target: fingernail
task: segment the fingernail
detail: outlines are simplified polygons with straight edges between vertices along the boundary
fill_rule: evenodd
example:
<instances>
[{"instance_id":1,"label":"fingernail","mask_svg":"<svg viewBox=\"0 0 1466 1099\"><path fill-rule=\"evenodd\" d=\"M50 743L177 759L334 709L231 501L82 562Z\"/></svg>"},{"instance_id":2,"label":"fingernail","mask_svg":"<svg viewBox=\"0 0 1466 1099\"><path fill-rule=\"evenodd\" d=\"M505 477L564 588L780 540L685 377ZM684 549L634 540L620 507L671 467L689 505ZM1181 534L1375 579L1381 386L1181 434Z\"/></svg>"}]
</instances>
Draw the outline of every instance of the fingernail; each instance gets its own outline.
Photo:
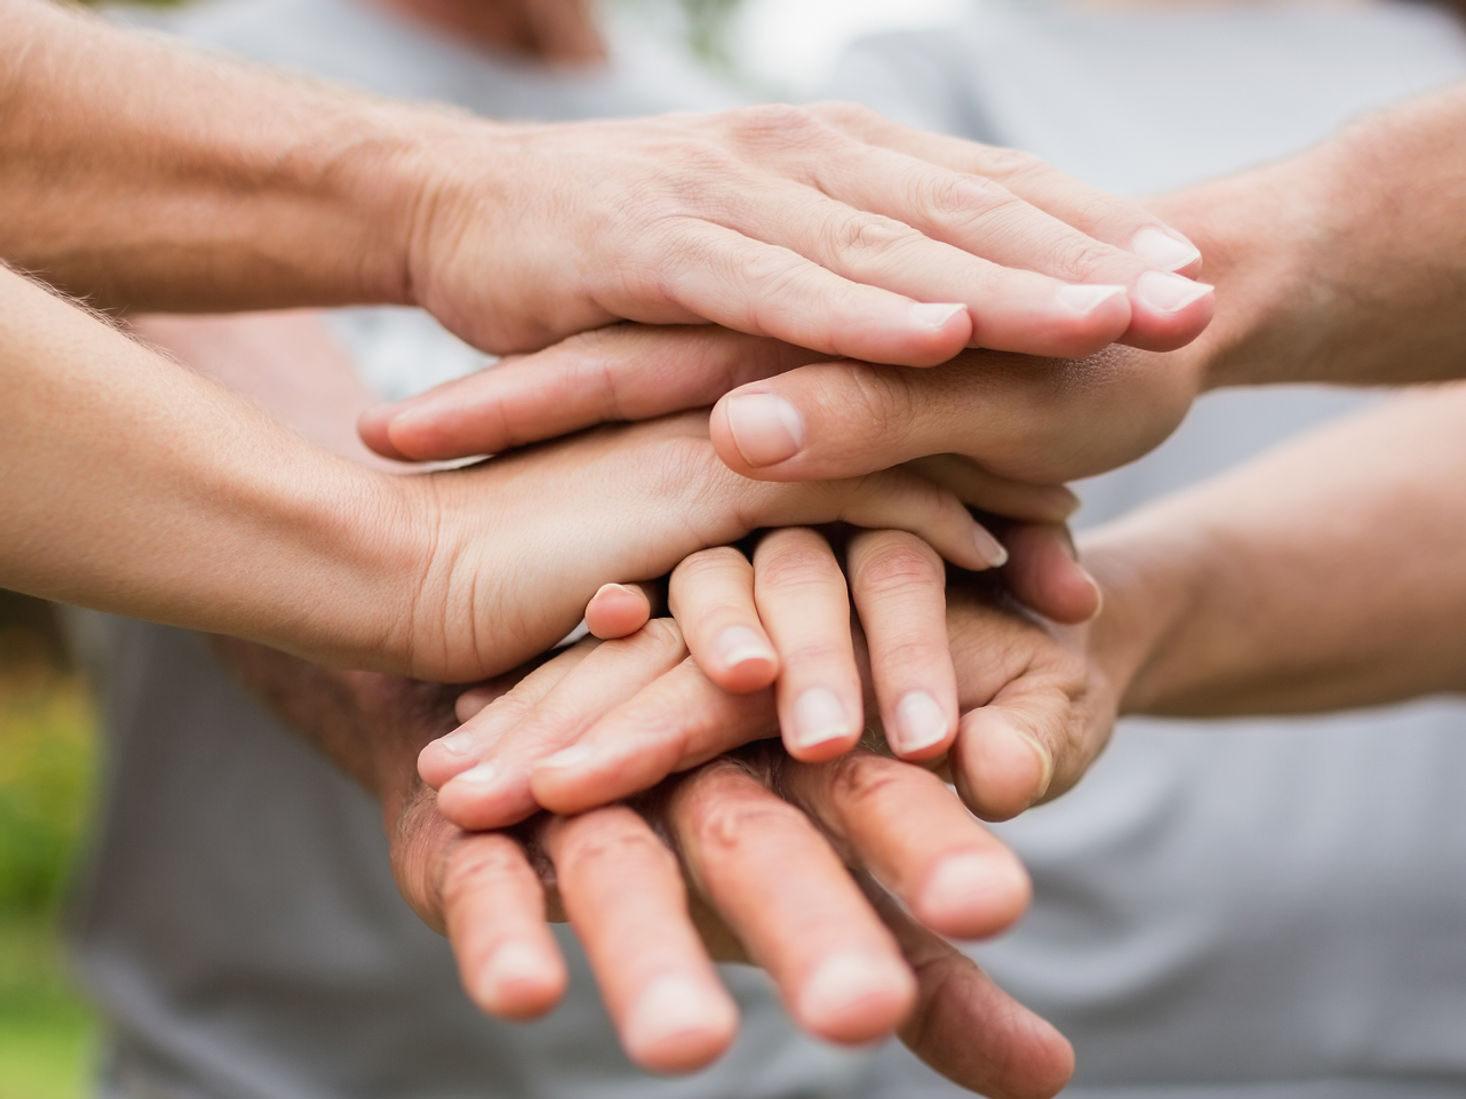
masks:
<instances>
[{"instance_id":1,"label":"fingernail","mask_svg":"<svg viewBox=\"0 0 1466 1099\"><path fill-rule=\"evenodd\" d=\"M433 743L448 754L461 757L469 754L473 748L477 737L469 730L460 729L444 736Z\"/></svg>"},{"instance_id":2,"label":"fingernail","mask_svg":"<svg viewBox=\"0 0 1466 1099\"><path fill-rule=\"evenodd\" d=\"M969 910L979 903L1017 881L1020 874L1011 858L974 853L965 853L944 858L932 873L922 893L923 906L929 911L949 915Z\"/></svg>"},{"instance_id":3,"label":"fingernail","mask_svg":"<svg viewBox=\"0 0 1466 1099\"><path fill-rule=\"evenodd\" d=\"M726 629L718 636L715 647L718 659L724 667L731 668L756 660L771 662L775 660L775 654L768 644L756 631L744 626L734 626Z\"/></svg>"},{"instance_id":4,"label":"fingernail","mask_svg":"<svg viewBox=\"0 0 1466 1099\"><path fill-rule=\"evenodd\" d=\"M572 769L580 766L592 759L595 754L592 749L584 745L573 745L540 760L535 764L536 768L563 768Z\"/></svg>"},{"instance_id":5,"label":"fingernail","mask_svg":"<svg viewBox=\"0 0 1466 1099\"><path fill-rule=\"evenodd\" d=\"M999 568L1006 564L1009 558L1009 554L1005 548L993 535L980 525L976 525L974 535L974 542L978 555L991 568Z\"/></svg>"},{"instance_id":6,"label":"fingernail","mask_svg":"<svg viewBox=\"0 0 1466 1099\"><path fill-rule=\"evenodd\" d=\"M793 728L790 733L791 746L806 749L834 740L847 737L851 733L849 716L837 695L827 688L816 687L807 690L798 697L793 708Z\"/></svg>"},{"instance_id":7,"label":"fingernail","mask_svg":"<svg viewBox=\"0 0 1466 1099\"><path fill-rule=\"evenodd\" d=\"M456 784L460 783L478 786L486 786L493 785L500 775L500 769L492 762L485 761L478 764L462 772L451 781Z\"/></svg>"},{"instance_id":8,"label":"fingernail","mask_svg":"<svg viewBox=\"0 0 1466 1099\"><path fill-rule=\"evenodd\" d=\"M920 751L942 741L951 732L951 722L947 714L932 695L924 691L912 691L902 697L897 706L895 716L896 728L892 731L895 749L900 753L908 754Z\"/></svg>"},{"instance_id":9,"label":"fingernail","mask_svg":"<svg viewBox=\"0 0 1466 1099\"><path fill-rule=\"evenodd\" d=\"M1049 750L1025 731L1007 721L996 732L1001 753L1009 755L1012 760L1022 766L1022 762L1037 758L1040 773L1033 800L1038 800L1047 792L1053 777L1054 762Z\"/></svg>"},{"instance_id":10,"label":"fingernail","mask_svg":"<svg viewBox=\"0 0 1466 1099\"><path fill-rule=\"evenodd\" d=\"M625 1040L629 1050L642 1055L653 1054L665 1043L690 1033L703 1032L727 1033L736 1025L736 1009L726 997L711 995L705 985L685 977L670 975L654 979L638 997L625 1022Z\"/></svg>"},{"instance_id":11,"label":"fingernail","mask_svg":"<svg viewBox=\"0 0 1466 1099\"><path fill-rule=\"evenodd\" d=\"M914 327L935 331L940 331L958 314L966 312L967 306L960 303L922 303L910 306L910 315Z\"/></svg>"},{"instance_id":12,"label":"fingernail","mask_svg":"<svg viewBox=\"0 0 1466 1099\"><path fill-rule=\"evenodd\" d=\"M1110 301L1127 295L1127 287L1116 285L1086 285L1073 284L1060 287L1056 296L1061 305L1080 315L1089 314Z\"/></svg>"},{"instance_id":13,"label":"fingernail","mask_svg":"<svg viewBox=\"0 0 1466 1099\"><path fill-rule=\"evenodd\" d=\"M726 409L727 420L735 445L746 462L752 467L763 467L784 461L794 456L803 446L805 437L802 419L793 405L781 398L770 394L741 394L728 398Z\"/></svg>"},{"instance_id":14,"label":"fingernail","mask_svg":"<svg viewBox=\"0 0 1466 1099\"><path fill-rule=\"evenodd\" d=\"M1141 274L1136 284L1136 297L1142 303L1160 312L1175 313L1214 292L1212 285L1191 280L1182 276L1152 271Z\"/></svg>"},{"instance_id":15,"label":"fingernail","mask_svg":"<svg viewBox=\"0 0 1466 1099\"><path fill-rule=\"evenodd\" d=\"M480 972L480 987L484 995L493 1003L501 1003L513 985L540 985L554 975L553 967L547 967L544 958L540 952L522 943L512 942L502 946L491 955Z\"/></svg>"},{"instance_id":16,"label":"fingernail","mask_svg":"<svg viewBox=\"0 0 1466 1099\"><path fill-rule=\"evenodd\" d=\"M637 590L623 584L617 583L608 583L601 586L595 594L598 596L613 592L622 594L635 596L640 594Z\"/></svg>"},{"instance_id":17,"label":"fingernail","mask_svg":"<svg viewBox=\"0 0 1466 1099\"><path fill-rule=\"evenodd\" d=\"M900 987L904 980L892 967L862 956L846 954L833 956L821 964L806 982L799 996L800 1015L808 1022L816 1022L849 1016L860 1003L874 995L882 995Z\"/></svg>"},{"instance_id":18,"label":"fingernail","mask_svg":"<svg viewBox=\"0 0 1466 1099\"><path fill-rule=\"evenodd\" d=\"M1157 227L1147 226L1137 232L1131 242L1131 251L1147 263L1166 271L1175 271L1190 265L1201 257L1200 251L1190 242L1184 238Z\"/></svg>"}]
</instances>

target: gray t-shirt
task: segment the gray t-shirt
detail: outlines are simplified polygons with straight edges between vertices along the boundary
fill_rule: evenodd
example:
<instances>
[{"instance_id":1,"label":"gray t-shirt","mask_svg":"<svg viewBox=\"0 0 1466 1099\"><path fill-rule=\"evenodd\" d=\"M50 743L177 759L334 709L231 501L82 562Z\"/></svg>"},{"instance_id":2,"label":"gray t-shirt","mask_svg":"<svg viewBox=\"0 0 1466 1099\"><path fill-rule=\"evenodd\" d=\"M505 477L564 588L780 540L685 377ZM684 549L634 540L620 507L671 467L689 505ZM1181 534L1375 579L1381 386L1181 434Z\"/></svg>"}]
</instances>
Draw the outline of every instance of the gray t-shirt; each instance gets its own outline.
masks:
<instances>
[{"instance_id":1,"label":"gray t-shirt","mask_svg":"<svg viewBox=\"0 0 1466 1099\"><path fill-rule=\"evenodd\" d=\"M1036 909L1017 934L977 952L998 979L1067 1030L1081 1055L1074 1095L1090 1099L1309 1099L1313 1096L1441 1096L1466 1094L1466 961L1458 947L1466 902L1459 866L1466 848L1455 792L1466 763L1466 713L1452 703L1428 704L1317 721L1126 726L1089 780L1068 797L1004 828L1036 874ZM570 940L576 988L565 1008L539 1025L509 1028L480 1018L461 997L445 946L404 908L391 881L378 821L369 800L226 679L191 635L114 621L105 702L112 751L93 848L76 904L76 952L110 1026L106 1094L119 1096L325 1099L645 1096L921 1098L956 1094L893 1045L870 1057L827 1050L796 1037L757 976L732 970L746 1014L739 1046L714 1072L685 1081L651 1081L625 1064ZM1029 147L1097 184L1136 192L1171 185L1294 149L1363 106L1466 74L1466 45L1452 22L1430 9L1404 4L1332 12L1289 8L1093 17L1053 5L989 5L948 33L886 37L853 52L833 91L931 126ZM712 105L722 94L663 57L570 82L458 47L394 17L342 0L241 0L196 11L181 29L201 40L400 94L450 99L493 114L550 117ZM1354 403L1344 394L1277 393L1212 397L1155 457L1086 487L1087 516L1104 516L1206 474ZM354 310L337 325L375 385L398 393L472 366L477 358L410 313Z\"/></svg>"}]
</instances>

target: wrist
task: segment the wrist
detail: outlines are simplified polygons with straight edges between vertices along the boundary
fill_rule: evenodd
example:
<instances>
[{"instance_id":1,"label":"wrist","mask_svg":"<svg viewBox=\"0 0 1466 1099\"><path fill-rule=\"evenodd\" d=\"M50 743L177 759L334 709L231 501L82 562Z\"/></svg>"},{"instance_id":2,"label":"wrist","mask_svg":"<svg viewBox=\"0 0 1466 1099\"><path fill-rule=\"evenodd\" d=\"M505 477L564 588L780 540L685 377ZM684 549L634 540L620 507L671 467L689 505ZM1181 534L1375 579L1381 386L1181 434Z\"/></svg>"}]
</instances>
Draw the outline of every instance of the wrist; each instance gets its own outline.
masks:
<instances>
[{"instance_id":1,"label":"wrist","mask_svg":"<svg viewBox=\"0 0 1466 1099\"><path fill-rule=\"evenodd\" d=\"M1202 392L1223 387L1294 381L1299 365L1308 358L1303 345L1320 331L1332 306L1327 286L1318 278L1330 239L1323 216L1318 174L1312 163L1302 158L1166 195L1152 205L1199 246L1206 266L1201 276L1216 285L1217 310L1213 321L1197 340L1174 354Z\"/></svg>"},{"instance_id":2,"label":"wrist","mask_svg":"<svg viewBox=\"0 0 1466 1099\"><path fill-rule=\"evenodd\" d=\"M1090 631L1091 658L1111 684L1120 714L1149 714L1169 712L1167 700L1174 691L1168 657L1174 639L1195 603L1196 583L1205 570L1197 568L1195 552L1177 542L1190 540L1188 532L1153 528L1141 518L1121 520L1087 534L1079 546L1086 569L1095 577L1103 595L1103 606Z\"/></svg>"}]
</instances>

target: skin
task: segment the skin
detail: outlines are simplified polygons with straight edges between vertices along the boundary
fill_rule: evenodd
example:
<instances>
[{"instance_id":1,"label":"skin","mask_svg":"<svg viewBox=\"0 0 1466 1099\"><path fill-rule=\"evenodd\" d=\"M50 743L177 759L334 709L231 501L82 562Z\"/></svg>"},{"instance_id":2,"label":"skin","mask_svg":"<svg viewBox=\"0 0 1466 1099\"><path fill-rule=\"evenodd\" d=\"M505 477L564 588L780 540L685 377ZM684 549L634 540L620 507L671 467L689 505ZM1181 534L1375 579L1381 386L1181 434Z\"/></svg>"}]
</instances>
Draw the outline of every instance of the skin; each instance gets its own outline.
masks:
<instances>
[{"instance_id":1,"label":"skin","mask_svg":"<svg viewBox=\"0 0 1466 1099\"><path fill-rule=\"evenodd\" d=\"M949 589L948 632L962 715L946 763L966 805L986 819L1003 819L1070 789L1102 751L1118 714L1220 717L1347 709L1466 689L1460 619L1466 611L1466 586L1457 553L1466 523L1452 474L1466 468L1461 418L1466 412L1466 385L1452 384L1404 397L1301 438L1227 474L1165 499L1088 535L1080 546L1104 596L1102 612L1088 624L1061 626L994 596ZM587 808L646 778L645 759L675 773L718 745L767 732L777 712L770 694L737 696L723 690L688 663L666 670L645 662L636 675L623 669L609 714L576 730L601 752L543 778L533 771L533 795L544 805ZM445 813L479 812L438 743L419 760L426 778L441 782ZM526 751L515 732L503 750Z\"/></svg>"},{"instance_id":2,"label":"skin","mask_svg":"<svg viewBox=\"0 0 1466 1099\"><path fill-rule=\"evenodd\" d=\"M971 343L1072 355L1122 339L1170 347L1194 337L1211 314L1207 291L1168 271L1194 263L1196 250L1136 204L1104 195L1013 153L914 133L853 107L756 107L716 114L551 125L507 125L438 108L395 104L201 55L40 0L4 0L5 39L0 59L0 195L28 216L0 225L0 256L102 306L177 311L381 302L421 305L467 341L494 352L534 350L577 331L624 319L658 323L708 321L840 354L894 362L937 363ZM552 42L584 55L574 39L585 12L549 3L519 4L496 20L438 3L421 15L530 49ZM1166 308L1180 296L1194 298L1195 308Z\"/></svg>"},{"instance_id":3,"label":"skin","mask_svg":"<svg viewBox=\"0 0 1466 1099\"><path fill-rule=\"evenodd\" d=\"M224 640L223 657L276 710L381 799L397 884L416 913L450 939L467 995L487 1013L518 1020L550 1011L565 990L566 970L544 921L568 917L582 941L629 1057L652 1071L679 1072L702 1066L723 1052L736 1030L736 1011L710 961L751 959L769 969L797 1023L828 1041L863 1043L897 1031L916 1055L965 1087L1004 1099L1053 1096L1072 1072L1072 1053L1062 1037L995 987L970 961L892 903L897 896L925 921L959 935L987 935L1008 925L1027 901L1027 881L1013 856L974 823L931 774L866 753L823 765L792 764L773 754L703 767L631 807L614 807L571 818L544 818L517 834L463 832L439 815L412 767L416 750L451 721L452 696L443 689L382 676L322 669L256 646ZM563 670L551 662L513 687L521 698L556 681ZM917 834L896 824L926 818L933 827ZM589 643L558 658L561 665L575 663ZM514 678L478 693L493 698Z\"/></svg>"},{"instance_id":4,"label":"skin","mask_svg":"<svg viewBox=\"0 0 1466 1099\"><path fill-rule=\"evenodd\" d=\"M365 440L381 453L420 459L489 452L604 421L639 418L715 402L709 434L725 463L747 477L780 481L854 475L937 454L960 454L1013 481L1054 484L1112 469L1145 453L1170 435L1198 394L1222 386L1309 381L1354 384L1398 384L1449 379L1460 375L1466 316L1458 306L1466 289L1466 211L1455 183L1466 110L1466 88L1452 88L1367 116L1322 145L1285 161L1157 199L1153 208L1197 242L1219 295L1216 319L1195 342L1164 354L1116 346L1087 359L1045 361L973 351L926 371L838 361L717 331L621 329L587 335L368 415L361 425Z\"/></svg>"},{"instance_id":5,"label":"skin","mask_svg":"<svg viewBox=\"0 0 1466 1099\"><path fill-rule=\"evenodd\" d=\"M709 960L747 958L769 969L798 1025L830 1041L865 1042L898 1031L920 1058L968 1088L1012 1099L1054 1095L1072 1071L1072 1053L1060 1035L1004 995L939 935L986 936L1012 924L1028 901L1027 879L1017 861L978 826L930 773L864 752L820 765L795 764L772 752L705 767L628 807L539 822L513 833L467 833L445 819L414 768L421 747L453 724L454 691L391 677L323 668L250 643L220 639L222 657L271 707L380 799L402 894L427 923L449 936L468 995L484 1010L505 1018L525 1018L551 1009L564 991L565 969L544 926L547 917L568 918L580 935L630 1057L656 1071L685 1071L716 1057L731 1039L737 1020ZM145 333L292 422L292 427L358 462L380 464L350 434L350 410L370 400L314 317L290 314L243 319L150 319ZM508 705L533 705L578 666L628 648L661 664L685 656L679 633L670 626L599 646L593 640L457 699L464 717L503 695ZM309 354L327 385L303 381L294 361ZM924 817L931 826L913 831L897 824ZM599 691L578 704L600 705Z\"/></svg>"},{"instance_id":6,"label":"skin","mask_svg":"<svg viewBox=\"0 0 1466 1099\"><path fill-rule=\"evenodd\" d=\"M842 486L776 486L740 479L716 459L699 414L583 435L469 469L393 476L339 459L286 430L241 399L97 321L73 332L69 305L28 281L0 271L0 304L15 338L0 349L0 399L14 412L0 447L9 476L0 490L0 506L23 535L0 547L0 584L36 595L264 642L311 658L444 680L472 680L513 667L552 644L579 621L587 601L602 583L661 575L695 549L732 541L761 526L803 522L855 521L914 529L966 568L987 568L995 545L962 507L961 497L908 470L848 481ZM86 435L96 463L77 477L72 434ZM569 524L600 551L586 556L566 534Z\"/></svg>"}]
</instances>

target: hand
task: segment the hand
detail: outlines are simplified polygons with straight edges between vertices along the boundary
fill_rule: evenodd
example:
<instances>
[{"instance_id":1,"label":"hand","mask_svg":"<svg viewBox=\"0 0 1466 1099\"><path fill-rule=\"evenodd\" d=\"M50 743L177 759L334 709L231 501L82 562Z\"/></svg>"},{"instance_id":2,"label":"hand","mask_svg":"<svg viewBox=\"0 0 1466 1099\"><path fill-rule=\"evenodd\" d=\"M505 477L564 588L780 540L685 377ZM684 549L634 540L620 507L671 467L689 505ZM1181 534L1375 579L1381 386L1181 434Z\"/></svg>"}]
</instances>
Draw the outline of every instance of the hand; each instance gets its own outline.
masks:
<instances>
[{"instance_id":1,"label":"hand","mask_svg":"<svg viewBox=\"0 0 1466 1099\"><path fill-rule=\"evenodd\" d=\"M501 833L461 833L438 815L427 792L408 796L392 830L398 879L415 910L450 935L467 991L487 1012L517 1019L549 1010L564 989L564 967L544 926L545 912L564 910L584 945L628 1054L645 1068L684 1072L714 1059L731 1041L736 1014L707 960L753 960L768 969L797 1023L825 1040L860 1043L883 1037L896 1028L922 1059L962 1084L992 1095L1050 1095L1067 1079L1072 1058L1062 1038L991 985L971 963L903 912L865 874L874 873L924 924L961 937L987 936L1009 925L1027 903L1027 881L1011 855L972 821L930 773L863 752L823 765L792 764L773 753L710 763L630 808L618 806L571 818L538 819L517 841ZM513 689L521 706L543 700L592 646L587 643L542 667ZM459 711L468 715L496 692L476 691ZM547 893L535 881L541 866L559 885ZM863 888L852 879L841 857L862 868ZM680 853L685 886L665 844Z\"/></svg>"},{"instance_id":2,"label":"hand","mask_svg":"<svg viewBox=\"0 0 1466 1099\"><path fill-rule=\"evenodd\" d=\"M1059 357L1086 354L1119 339L1145 347L1175 347L1195 337L1211 316L1210 288L1169 272L1197 267L1198 251L1139 206L1072 181L1027 155L907 130L859 107L834 104L815 107L760 106L716 114L534 126L448 121L426 127L410 162L405 282L411 298L472 344L494 352L535 350L575 332L623 319L657 323L709 322L838 355L909 365L938 364L969 344Z\"/></svg>"},{"instance_id":3,"label":"hand","mask_svg":"<svg viewBox=\"0 0 1466 1099\"><path fill-rule=\"evenodd\" d=\"M526 706L511 693L423 752L418 764L425 780L440 788L438 805L447 816L469 827L496 827L519 819L541 807L573 813L635 792L742 743L771 734L780 711L775 692L731 693L712 680L685 652L676 625L663 619L629 639L591 651L535 706ZM1130 632L1114 607L1084 626L1061 626L1020 609L1001 591L950 590L946 634L938 639L928 623L898 621L905 594L888 586L892 558L881 561L878 555L853 577L857 597L882 625L865 645L867 666L888 669L874 676L884 727L900 730L900 699L913 689L933 691L932 682L955 673L958 712L949 766L970 808L1001 819L1069 788L1103 747L1137 662ZM1021 527L1009 536L1022 559L1035 560L1063 552L1053 530ZM818 592L806 585L803 618L821 618L847 605L843 592ZM798 545L797 571L823 565L806 545ZM940 608L926 580L920 602L930 611ZM690 615L689 629L702 629L705 619ZM910 547L897 544L896 561ZM899 730L886 736L899 745Z\"/></svg>"},{"instance_id":4,"label":"hand","mask_svg":"<svg viewBox=\"0 0 1466 1099\"><path fill-rule=\"evenodd\" d=\"M1047 486L1114 468L1154 448L1175 429L1204 385L1208 342L1165 355L1115 347L1083 361L1053 361L969 351L947 364L920 371L822 360L811 352L714 328L645 328L624 326L578 336L536 355L510 359L396 405L370 410L359 424L365 442L386 457L426 460L490 453L608 421L637 420L716 403L709 432L719 455L734 470L748 477L781 481L856 476L922 458L926 473L953 468L950 455L964 456L963 480L981 479L985 510L1015 518L1063 519L1035 513L1025 500L1043 500Z\"/></svg>"},{"instance_id":5,"label":"hand","mask_svg":"<svg viewBox=\"0 0 1466 1099\"><path fill-rule=\"evenodd\" d=\"M953 494L912 473L897 471L841 483L775 487L731 474L712 452L701 415L686 415L650 423L584 434L546 447L514 453L470 469L396 478L403 495L402 517L422 555L401 563L406 574L420 577L411 609L392 618L390 634L378 649L350 656L436 680L471 680L509 668L554 644L579 622L587 601L603 582L658 578L696 549L734 541L759 527L811 522L842 522L913 530L964 568L983 569L994 563L995 544Z\"/></svg>"}]
</instances>

